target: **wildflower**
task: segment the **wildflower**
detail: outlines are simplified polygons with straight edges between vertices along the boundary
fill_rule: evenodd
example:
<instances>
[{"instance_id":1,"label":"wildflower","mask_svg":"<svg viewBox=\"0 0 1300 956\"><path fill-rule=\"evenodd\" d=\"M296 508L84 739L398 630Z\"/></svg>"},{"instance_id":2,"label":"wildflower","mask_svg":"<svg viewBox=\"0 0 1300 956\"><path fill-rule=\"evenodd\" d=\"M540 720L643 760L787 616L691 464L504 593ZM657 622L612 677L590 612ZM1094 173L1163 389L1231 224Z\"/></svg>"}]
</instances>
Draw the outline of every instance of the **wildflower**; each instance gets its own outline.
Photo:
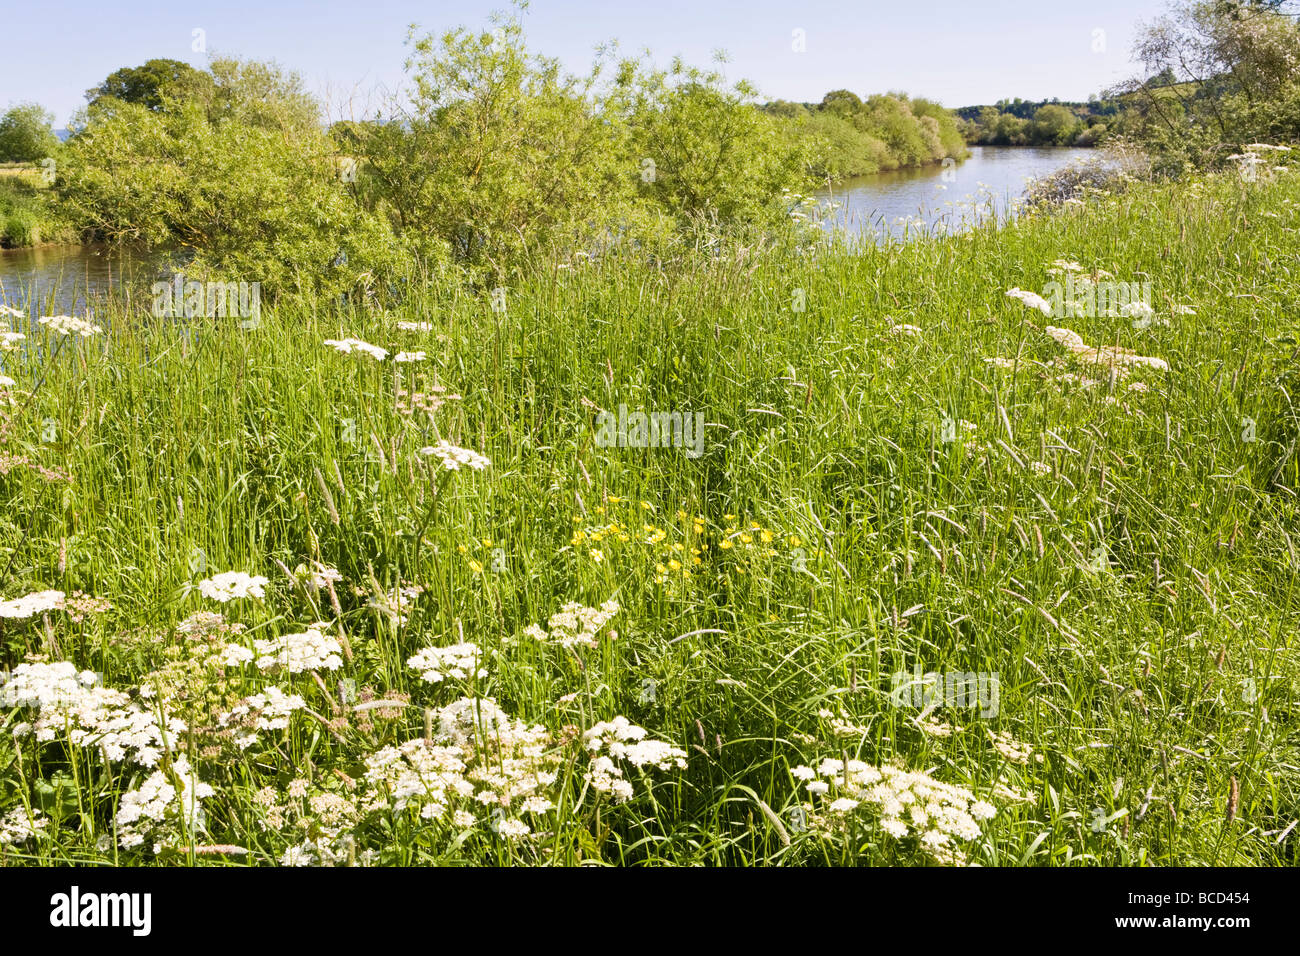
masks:
<instances>
[{"instance_id":1,"label":"wildflower","mask_svg":"<svg viewBox=\"0 0 1300 956\"><path fill-rule=\"evenodd\" d=\"M599 609L586 607L576 602L568 602L548 620L549 633L536 624L525 628L524 635L539 641L554 643L568 650L578 646L594 648L598 645L597 634L620 610L618 602L612 599L603 603Z\"/></svg>"},{"instance_id":2,"label":"wildflower","mask_svg":"<svg viewBox=\"0 0 1300 956\"><path fill-rule=\"evenodd\" d=\"M30 815L24 807L18 805L8 815L0 819L0 847L21 844L32 838L44 835L47 821L39 810L33 810Z\"/></svg>"},{"instance_id":3,"label":"wildflower","mask_svg":"<svg viewBox=\"0 0 1300 956\"><path fill-rule=\"evenodd\" d=\"M101 327L93 324L82 318L60 315L62 316L44 316L38 320L40 324L62 335L76 335L82 337L88 337L104 331Z\"/></svg>"},{"instance_id":4,"label":"wildflower","mask_svg":"<svg viewBox=\"0 0 1300 956\"><path fill-rule=\"evenodd\" d=\"M277 638L254 641L258 656L256 662L259 669L265 670L282 666L290 673L318 670L338 670L342 665L341 646L338 640L323 633L328 624L319 621L303 633L283 635Z\"/></svg>"},{"instance_id":5,"label":"wildflower","mask_svg":"<svg viewBox=\"0 0 1300 956\"><path fill-rule=\"evenodd\" d=\"M477 644L466 642L443 647L431 647L423 649L408 659L407 666L420 673L421 679L429 683L438 683L448 677L464 680L473 677L481 678L487 676L487 669L476 667L481 654Z\"/></svg>"},{"instance_id":6,"label":"wildflower","mask_svg":"<svg viewBox=\"0 0 1300 956\"><path fill-rule=\"evenodd\" d=\"M433 330L433 323L422 321L400 321L395 324L398 329L404 331L425 332L429 332Z\"/></svg>"},{"instance_id":7,"label":"wildflower","mask_svg":"<svg viewBox=\"0 0 1300 956\"><path fill-rule=\"evenodd\" d=\"M483 470L491 464L488 458L474 451L454 446L442 439L436 446L428 446L420 449L420 454L426 456L436 456L441 460L445 469L452 471L459 470L462 465L466 465L476 470Z\"/></svg>"},{"instance_id":8,"label":"wildflower","mask_svg":"<svg viewBox=\"0 0 1300 956\"><path fill-rule=\"evenodd\" d=\"M364 353L381 362L388 356L388 350L372 345L356 338L347 338L342 340L328 339L323 341L325 345L333 348L339 352L345 354L356 352Z\"/></svg>"},{"instance_id":9,"label":"wildflower","mask_svg":"<svg viewBox=\"0 0 1300 956\"><path fill-rule=\"evenodd\" d=\"M410 352L405 351L395 354L394 361L398 363L413 363L425 361L428 355L423 351L416 351Z\"/></svg>"},{"instance_id":10,"label":"wildflower","mask_svg":"<svg viewBox=\"0 0 1300 956\"><path fill-rule=\"evenodd\" d=\"M22 597L0 602L0 617L25 619L45 612L63 607L65 602L65 593L56 589L30 593Z\"/></svg>"},{"instance_id":11,"label":"wildflower","mask_svg":"<svg viewBox=\"0 0 1300 956\"><path fill-rule=\"evenodd\" d=\"M1049 317L1052 313L1052 306L1046 299L1035 293L1017 288L1006 291L1006 296L1019 300L1025 307L1036 309Z\"/></svg>"},{"instance_id":12,"label":"wildflower","mask_svg":"<svg viewBox=\"0 0 1300 956\"><path fill-rule=\"evenodd\" d=\"M241 598L261 598L265 596L263 588L270 581L264 576L251 576L244 572L231 571L219 574L200 582L199 587L202 596L222 603Z\"/></svg>"}]
</instances>

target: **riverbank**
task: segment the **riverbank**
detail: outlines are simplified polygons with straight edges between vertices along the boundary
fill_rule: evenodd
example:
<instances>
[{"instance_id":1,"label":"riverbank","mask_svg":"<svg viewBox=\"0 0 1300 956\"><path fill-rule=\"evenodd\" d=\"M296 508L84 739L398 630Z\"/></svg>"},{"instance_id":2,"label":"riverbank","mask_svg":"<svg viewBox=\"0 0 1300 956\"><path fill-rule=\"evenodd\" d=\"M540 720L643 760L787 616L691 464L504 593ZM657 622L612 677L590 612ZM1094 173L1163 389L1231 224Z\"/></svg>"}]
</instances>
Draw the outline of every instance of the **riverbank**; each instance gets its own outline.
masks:
<instances>
[{"instance_id":1,"label":"riverbank","mask_svg":"<svg viewBox=\"0 0 1300 956\"><path fill-rule=\"evenodd\" d=\"M49 740L0 733L0 816L40 825L4 850L6 863L667 863L680 864L1289 865L1300 784L1300 731L1287 717L1300 676L1293 636L1300 629L1296 273L1285 266L1300 224L1300 182L1285 172L1253 183L1228 175L1153 186L950 236L798 254L745 250L674 271L628 259L558 264L489 294L432 283L392 312L306 299L263 310L259 322L96 316L107 332L60 340L43 326L6 356L0 539L6 609L0 666L28 668L3 705L12 725L47 727ZM1052 317L1007 295L1114 281L1149 283L1143 309ZM599 413L624 407L663 423L703 414L704 441L600 441ZM101 732L68 741L66 723L99 711L63 705L70 693L103 696L104 721L144 700L141 736L105 755ZM974 677L982 699L936 692L926 712L898 678ZM868 783L881 779L911 799L952 801L945 817L898 817ZM169 779L204 808L161 796ZM173 757L147 736L165 720Z\"/></svg>"},{"instance_id":2,"label":"riverbank","mask_svg":"<svg viewBox=\"0 0 1300 956\"><path fill-rule=\"evenodd\" d=\"M76 230L56 211L41 168L28 165L9 165L0 168L0 250L72 242L77 240Z\"/></svg>"}]
</instances>

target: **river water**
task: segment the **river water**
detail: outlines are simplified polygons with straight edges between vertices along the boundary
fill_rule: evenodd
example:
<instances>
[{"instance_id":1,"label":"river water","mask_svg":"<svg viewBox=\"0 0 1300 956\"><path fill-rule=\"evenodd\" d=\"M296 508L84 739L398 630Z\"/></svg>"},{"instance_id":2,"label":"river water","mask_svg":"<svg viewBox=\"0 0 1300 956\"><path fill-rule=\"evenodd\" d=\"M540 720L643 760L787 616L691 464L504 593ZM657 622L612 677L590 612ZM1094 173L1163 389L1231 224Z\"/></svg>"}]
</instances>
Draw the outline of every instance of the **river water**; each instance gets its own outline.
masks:
<instances>
[{"instance_id":1,"label":"river water","mask_svg":"<svg viewBox=\"0 0 1300 956\"><path fill-rule=\"evenodd\" d=\"M975 146L970 158L959 164L892 171L848 180L816 194L825 209L835 202L841 207L824 215L823 225L877 241L886 236L898 238L960 229L965 224L993 214L1001 219L1012 212L1029 179L1044 176L1072 163L1097 156L1094 150L1065 148L1054 149ZM148 286L161 274L162 255L116 250L100 245L62 245L0 251L0 304L26 305L31 315L93 313L95 296L120 287L124 280L147 301Z\"/></svg>"},{"instance_id":2,"label":"river water","mask_svg":"<svg viewBox=\"0 0 1300 956\"><path fill-rule=\"evenodd\" d=\"M842 229L853 235L877 239L888 236L898 239L924 234L956 231L969 224L996 215L1000 221L1014 212L1014 206L1023 194L1029 180L1045 176L1071 164L1099 156L1095 150L1071 148L1038 148L974 146L968 159L961 163L896 170L851 179L816 194L824 207L837 202L840 208L824 213L823 223L828 229Z\"/></svg>"}]
</instances>

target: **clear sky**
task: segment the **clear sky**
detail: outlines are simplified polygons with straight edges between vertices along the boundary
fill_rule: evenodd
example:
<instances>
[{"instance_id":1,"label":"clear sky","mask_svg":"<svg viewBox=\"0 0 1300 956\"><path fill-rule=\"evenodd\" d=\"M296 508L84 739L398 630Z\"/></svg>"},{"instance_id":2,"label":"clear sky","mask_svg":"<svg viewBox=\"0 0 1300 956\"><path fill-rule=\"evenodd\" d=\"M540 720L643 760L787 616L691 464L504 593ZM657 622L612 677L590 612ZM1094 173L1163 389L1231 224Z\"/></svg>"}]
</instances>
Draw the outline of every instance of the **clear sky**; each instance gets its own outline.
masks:
<instances>
[{"instance_id":1,"label":"clear sky","mask_svg":"<svg viewBox=\"0 0 1300 956\"><path fill-rule=\"evenodd\" d=\"M1054 0L746 0L534 0L523 19L530 46L578 70L590 65L596 44L616 39L629 55L648 47L661 64L678 54L703 67L717 48L729 52L728 77L756 82L764 97L816 102L827 90L845 88L860 94L900 90L954 107L1011 98L1081 100L1137 70L1130 57L1136 23L1164 13L1165 0L1093 0L1083 3ZM503 0L232 0L191 3L180 0L0 0L0 106L32 99L52 110L60 127L84 101L83 93L116 69L160 56L204 65L210 52L277 61L301 73L309 89L336 104L352 96L361 103L370 89L402 85L406 29L411 22L436 33L460 25L486 29L488 13L507 7ZM202 30L206 53L195 52L194 30ZM805 51L795 52L797 30L803 31Z\"/></svg>"}]
</instances>

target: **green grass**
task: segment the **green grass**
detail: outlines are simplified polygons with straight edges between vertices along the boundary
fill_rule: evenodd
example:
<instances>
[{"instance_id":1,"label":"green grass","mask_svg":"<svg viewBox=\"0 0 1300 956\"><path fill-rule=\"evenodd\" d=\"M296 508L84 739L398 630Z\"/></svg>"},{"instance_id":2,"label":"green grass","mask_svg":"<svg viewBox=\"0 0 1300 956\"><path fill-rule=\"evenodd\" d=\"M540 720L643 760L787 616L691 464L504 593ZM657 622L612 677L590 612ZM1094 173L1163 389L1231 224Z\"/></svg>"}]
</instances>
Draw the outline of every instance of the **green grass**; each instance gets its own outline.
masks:
<instances>
[{"instance_id":1,"label":"green grass","mask_svg":"<svg viewBox=\"0 0 1300 956\"><path fill-rule=\"evenodd\" d=\"M927 864L932 856L883 832L868 805L834 823L790 769L844 756L930 774L998 807L962 852L983 865L1295 865L1300 786L1296 700L1300 464L1296 452L1299 187L1215 177L1190 184L1133 187L1120 198L961 237L804 255L752 252L670 273L634 263L571 264L508 290L506 311L492 311L487 294L431 287L389 314L302 301L267 310L252 331L229 319L195 320L192 335L135 311L112 315L110 333L60 345L37 332L3 363L16 384L6 416L0 552L5 597L51 588L110 599L111 612L3 621L0 639L10 668L32 652L102 673L109 688L168 687L166 711L190 722L175 744L215 793L204 801L205 829L187 836L174 820L135 848L115 848L114 812L150 771L104 758L92 741L12 739L8 730L32 710L0 710L0 809L40 807L44 835L3 849L7 862L274 862L309 838L372 863L491 862L734 864ZM366 756L426 733L426 711L478 693L548 732L551 812L532 819L535 840L503 840L480 805L472 826L425 820L364 781ZM176 634L175 624L199 609L224 611L245 645L325 620L350 646L340 669L287 675L207 665L207 644ZM1041 289L1058 257L1153 286L1159 323L1138 331L1127 317L1051 320L1004 296L1009 288ZM619 804L585 786L579 731L620 714L686 753L687 768L627 773L636 795ZM950 737L923 732L916 709L891 704L891 673L921 670L997 672L1001 686L997 716L944 706L930 716L951 725ZM705 413L706 453L597 446L594 407ZM1053 379L1077 368L1042 328L1059 321L1093 344L1120 345L1169 364L1087 388ZM213 728L215 715L268 684L302 695L307 707L242 751ZM622 606L596 648L569 652L522 635L573 600L594 607L613 596ZM485 678L426 684L405 663L420 648L465 640L482 648ZM461 396L427 419L394 410L395 368L417 369ZM226 569L268 576L267 598L217 605L186 585ZM416 452L441 437L489 456L488 470L435 473ZM340 571L339 617L326 596L297 587L283 573L312 558ZM333 352L321 340L346 337L430 355L407 367ZM367 605L369 595L402 582L424 587L402 627ZM393 712L335 707L344 678L365 694L409 693L412 707ZM1033 748L1023 764L996 749L992 733ZM944 415L976 426L943 442ZM248 855L198 855L209 844L243 846ZM397 320L433 322L430 333L398 332ZM269 786L281 810L269 812L254 796ZM592 528L620 525L593 544Z\"/></svg>"},{"instance_id":2,"label":"green grass","mask_svg":"<svg viewBox=\"0 0 1300 956\"><path fill-rule=\"evenodd\" d=\"M75 240L75 233L53 208L47 193L48 185L43 181L41 169L33 166L0 166L0 249L33 246L45 243Z\"/></svg>"}]
</instances>

